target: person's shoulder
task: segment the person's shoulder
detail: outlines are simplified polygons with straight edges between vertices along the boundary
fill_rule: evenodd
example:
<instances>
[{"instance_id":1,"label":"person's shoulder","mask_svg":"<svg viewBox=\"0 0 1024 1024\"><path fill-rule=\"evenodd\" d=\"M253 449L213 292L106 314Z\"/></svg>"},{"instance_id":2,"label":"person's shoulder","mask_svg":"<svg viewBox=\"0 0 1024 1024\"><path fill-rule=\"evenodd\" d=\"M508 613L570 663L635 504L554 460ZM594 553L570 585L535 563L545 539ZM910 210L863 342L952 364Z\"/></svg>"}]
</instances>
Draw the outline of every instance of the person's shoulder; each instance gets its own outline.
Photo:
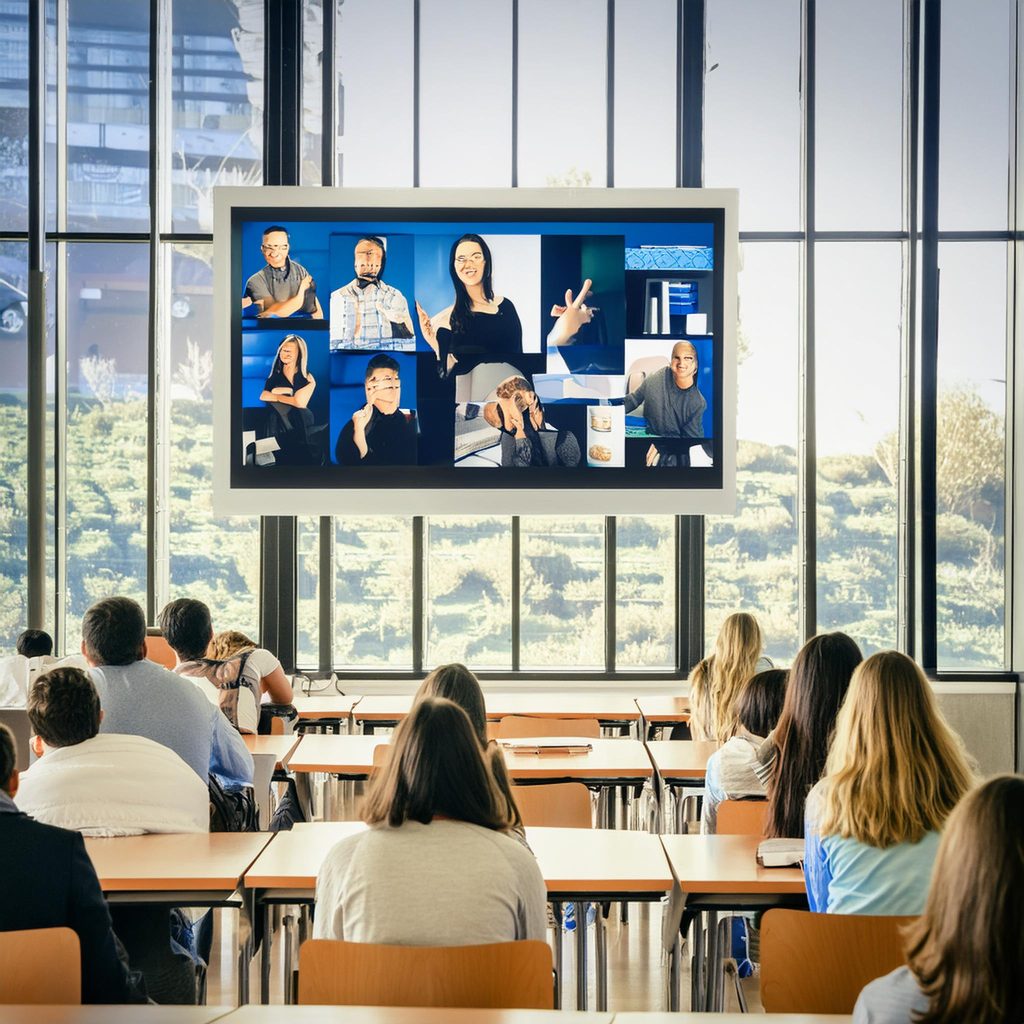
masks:
<instances>
[{"instance_id":1,"label":"person's shoulder","mask_svg":"<svg viewBox=\"0 0 1024 1024\"><path fill-rule=\"evenodd\" d=\"M23 812L15 814L0 814L0 837L6 850L13 851L20 848L29 849L37 855L48 855L56 851L71 850L82 838L78 832L41 822Z\"/></svg>"},{"instance_id":2,"label":"person's shoulder","mask_svg":"<svg viewBox=\"0 0 1024 1024\"><path fill-rule=\"evenodd\" d=\"M300 263L296 260L290 258L290 267L300 276L310 276L308 270Z\"/></svg>"},{"instance_id":3,"label":"person's shoulder","mask_svg":"<svg viewBox=\"0 0 1024 1024\"><path fill-rule=\"evenodd\" d=\"M915 1011L919 1013L927 1010L928 1002L910 968L905 965L871 982L862 990L855 1006L853 1016L854 1024L909 1024Z\"/></svg>"}]
</instances>

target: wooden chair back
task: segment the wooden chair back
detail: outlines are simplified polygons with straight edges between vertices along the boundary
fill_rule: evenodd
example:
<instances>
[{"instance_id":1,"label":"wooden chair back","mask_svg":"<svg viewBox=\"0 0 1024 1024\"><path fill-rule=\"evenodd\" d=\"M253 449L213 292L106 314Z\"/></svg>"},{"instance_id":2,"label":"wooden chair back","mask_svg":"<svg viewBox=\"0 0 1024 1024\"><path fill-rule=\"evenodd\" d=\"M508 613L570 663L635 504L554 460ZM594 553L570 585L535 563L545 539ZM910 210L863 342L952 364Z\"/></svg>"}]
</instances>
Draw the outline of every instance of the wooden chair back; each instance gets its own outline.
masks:
<instances>
[{"instance_id":1,"label":"wooden chair back","mask_svg":"<svg viewBox=\"0 0 1024 1024\"><path fill-rule=\"evenodd\" d=\"M309 940L300 948L299 1004L538 1009L553 1009L552 954L547 943L536 940L461 947L428 947L394 946L327 940Z\"/></svg>"},{"instance_id":2,"label":"wooden chair back","mask_svg":"<svg viewBox=\"0 0 1024 1024\"><path fill-rule=\"evenodd\" d=\"M378 769L387 765L391 756L391 746L385 738L381 743L373 748L372 759L374 769Z\"/></svg>"},{"instance_id":3,"label":"wooden chair back","mask_svg":"<svg viewBox=\"0 0 1024 1024\"><path fill-rule=\"evenodd\" d=\"M761 996L765 1011L771 1013L851 1014L860 992L871 981L886 974L906 963L901 929L915 918L907 917L813 913L805 911L775 909L767 911L762 919L761 942Z\"/></svg>"},{"instance_id":4,"label":"wooden chair back","mask_svg":"<svg viewBox=\"0 0 1024 1024\"><path fill-rule=\"evenodd\" d=\"M171 671L176 665L176 655L164 638L158 635L147 635L145 643L146 658L157 663Z\"/></svg>"},{"instance_id":5,"label":"wooden chair back","mask_svg":"<svg viewBox=\"0 0 1024 1024\"><path fill-rule=\"evenodd\" d=\"M497 735L499 739L543 737L556 736L594 738L600 738L600 726L597 719L565 719L519 716L507 716L500 719Z\"/></svg>"},{"instance_id":6,"label":"wooden chair back","mask_svg":"<svg viewBox=\"0 0 1024 1024\"><path fill-rule=\"evenodd\" d=\"M46 1004L81 1005L81 980L80 947L78 936L72 929L64 927L0 932L0 1004Z\"/></svg>"},{"instance_id":7,"label":"wooden chair back","mask_svg":"<svg viewBox=\"0 0 1024 1024\"><path fill-rule=\"evenodd\" d=\"M735 800L727 799L718 804L717 813L716 834L764 836L765 822L768 803L766 799L746 800Z\"/></svg>"},{"instance_id":8,"label":"wooden chair back","mask_svg":"<svg viewBox=\"0 0 1024 1024\"><path fill-rule=\"evenodd\" d=\"M593 828L590 792L584 784L577 782L514 786L512 790L515 801L519 809L524 825L578 828Z\"/></svg>"}]
</instances>

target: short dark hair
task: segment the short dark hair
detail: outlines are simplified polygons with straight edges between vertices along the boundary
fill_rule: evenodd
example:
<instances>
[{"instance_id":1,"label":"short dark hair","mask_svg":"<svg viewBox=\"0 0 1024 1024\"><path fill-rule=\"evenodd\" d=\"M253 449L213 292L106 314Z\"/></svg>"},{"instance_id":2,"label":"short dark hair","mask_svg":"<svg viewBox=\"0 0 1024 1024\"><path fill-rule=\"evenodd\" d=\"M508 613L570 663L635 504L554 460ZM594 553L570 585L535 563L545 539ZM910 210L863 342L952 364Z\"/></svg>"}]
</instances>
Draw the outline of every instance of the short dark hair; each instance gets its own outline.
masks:
<instances>
[{"instance_id":1,"label":"short dark hair","mask_svg":"<svg viewBox=\"0 0 1024 1024\"><path fill-rule=\"evenodd\" d=\"M749 732L760 737L766 737L775 727L780 716L784 702L788 670L782 669L771 669L757 673L748 680L741 690L736 703L737 721Z\"/></svg>"},{"instance_id":2,"label":"short dark hair","mask_svg":"<svg viewBox=\"0 0 1024 1024\"><path fill-rule=\"evenodd\" d=\"M36 679L29 693L27 707L28 717L35 734L51 747L66 747L75 745L96 736L99 732L101 707L98 694L89 674L79 668L64 666L42 674Z\"/></svg>"},{"instance_id":3,"label":"short dark hair","mask_svg":"<svg viewBox=\"0 0 1024 1024\"><path fill-rule=\"evenodd\" d=\"M268 234L276 232L285 233L290 242L290 236L288 231L284 226L278 225L272 225L263 229L262 237L265 238Z\"/></svg>"},{"instance_id":4,"label":"short dark hair","mask_svg":"<svg viewBox=\"0 0 1024 1024\"><path fill-rule=\"evenodd\" d=\"M370 359L367 365L365 373L364 380L368 380L376 369L389 369L400 376L400 366L398 362L390 356L383 354L378 354Z\"/></svg>"},{"instance_id":5,"label":"short dark hair","mask_svg":"<svg viewBox=\"0 0 1024 1024\"><path fill-rule=\"evenodd\" d=\"M16 652L25 657L50 656L53 650L53 639L46 631L37 629L26 629L18 637L16 641Z\"/></svg>"},{"instance_id":6,"label":"short dark hair","mask_svg":"<svg viewBox=\"0 0 1024 1024\"><path fill-rule=\"evenodd\" d=\"M427 697L414 704L395 732L390 757L371 782L364 805L363 818L369 824L387 824L394 828L410 820L427 824L437 815L495 830L509 829L512 822L485 761L483 749L466 712L453 702L442 698Z\"/></svg>"},{"instance_id":7,"label":"short dark hair","mask_svg":"<svg viewBox=\"0 0 1024 1024\"><path fill-rule=\"evenodd\" d=\"M17 766L17 748L14 736L10 729L5 724L0 724L0 788L6 788L9 781Z\"/></svg>"},{"instance_id":8,"label":"short dark hair","mask_svg":"<svg viewBox=\"0 0 1024 1024\"><path fill-rule=\"evenodd\" d=\"M159 626L167 643L183 661L196 660L204 657L212 635L212 621L208 606L197 599L181 598L168 603L159 614Z\"/></svg>"},{"instance_id":9,"label":"short dark hair","mask_svg":"<svg viewBox=\"0 0 1024 1024\"><path fill-rule=\"evenodd\" d=\"M82 624L82 639L90 660L100 665L127 665L141 659L145 652L146 626L145 614L138 603L129 598L117 596L95 602L86 612Z\"/></svg>"}]
</instances>

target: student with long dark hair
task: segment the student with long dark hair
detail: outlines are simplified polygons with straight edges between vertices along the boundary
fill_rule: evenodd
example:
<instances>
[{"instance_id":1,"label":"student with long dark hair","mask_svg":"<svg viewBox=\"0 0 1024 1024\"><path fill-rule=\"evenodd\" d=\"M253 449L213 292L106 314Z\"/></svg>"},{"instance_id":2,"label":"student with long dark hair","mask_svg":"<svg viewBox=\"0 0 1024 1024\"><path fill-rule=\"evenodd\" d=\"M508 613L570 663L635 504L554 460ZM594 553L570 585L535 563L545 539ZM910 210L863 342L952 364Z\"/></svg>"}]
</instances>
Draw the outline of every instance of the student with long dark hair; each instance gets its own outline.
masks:
<instances>
[{"instance_id":1,"label":"student with long dark hair","mask_svg":"<svg viewBox=\"0 0 1024 1024\"><path fill-rule=\"evenodd\" d=\"M856 643L844 633L834 632L814 637L799 651L790 669L783 711L777 727L759 751L752 767L765 784L769 800L766 821L766 835L770 837L801 837L804 833L804 810L807 794L823 773L836 717L847 691L853 671L863 658Z\"/></svg>"},{"instance_id":2,"label":"student with long dark hair","mask_svg":"<svg viewBox=\"0 0 1024 1024\"><path fill-rule=\"evenodd\" d=\"M546 894L543 878L532 855L509 835L514 820L484 758L480 741L465 711L452 701L428 696L416 703L394 733L390 759L371 781L362 816L371 828L341 841L328 854L318 876L314 937L391 944L418 945L467 945L546 937Z\"/></svg>"},{"instance_id":3,"label":"student with long dark hair","mask_svg":"<svg viewBox=\"0 0 1024 1024\"><path fill-rule=\"evenodd\" d=\"M923 914L908 930L907 965L869 984L858 999L853 1016L855 1024L1019 1024L1024 1018L1024 848L1024 777L1005 775L993 778L963 798L947 819L937 854Z\"/></svg>"}]
</instances>

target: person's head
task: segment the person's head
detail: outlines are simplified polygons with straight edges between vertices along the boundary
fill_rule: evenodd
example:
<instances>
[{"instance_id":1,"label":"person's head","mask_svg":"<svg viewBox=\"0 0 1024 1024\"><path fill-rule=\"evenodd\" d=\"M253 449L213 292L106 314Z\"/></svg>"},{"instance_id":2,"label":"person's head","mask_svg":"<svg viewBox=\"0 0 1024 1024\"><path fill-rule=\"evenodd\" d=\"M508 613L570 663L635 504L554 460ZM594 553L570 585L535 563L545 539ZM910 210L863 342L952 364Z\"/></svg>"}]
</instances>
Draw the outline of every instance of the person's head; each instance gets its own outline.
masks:
<instances>
[{"instance_id":1,"label":"person's head","mask_svg":"<svg viewBox=\"0 0 1024 1024\"><path fill-rule=\"evenodd\" d=\"M112 665L118 666L128 665L145 658L146 624L145 615L138 603L128 598L119 596L104 599L95 603L86 611L82 624L82 637L81 652L92 666Z\"/></svg>"},{"instance_id":2,"label":"person's head","mask_svg":"<svg viewBox=\"0 0 1024 1024\"><path fill-rule=\"evenodd\" d=\"M780 716L784 702L788 671L783 669L770 669L758 673L751 677L741 690L736 702L736 713L739 724L750 733L756 736L765 737L774 729Z\"/></svg>"},{"instance_id":3,"label":"person's head","mask_svg":"<svg viewBox=\"0 0 1024 1024\"><path fill-rule=\"evenodd\" d=\"M206 604L196 599L182 598L168 603L159 614L159 625L164 638L181 662L192 661L204 657L213 635L212 623L210 611Z\"/></svg>"},{"instance_id":4,"label":"person's head","mask_svg":"<svg viewBox=\"0 0 1024 1024\"><path fill-rule=\"evenodd\" d=\"M386 263L386 254L385 245L382 239L373 235L362 236L357 242L354 251L354 269L357 279L367 282L375 282L383 278L384 270Z\"/></svg>"},{"instance_id":5,"label":"person's head","mask_svg":"<svg viewBox=\"0 0 1024 1024\"><path fill-rule=\"evenodd\" d=\"M383 354L379 354L370 359L366 367L364 384L367 402L383 414L388 415L395 413L399 408L401 397L400 365L393 357Z\"/></svg>"},{"instance_id":6,"label":"person's head","mask_svg":"<svg viewBox=\"0 0 1024 1024\"><path fill-rule=\"evenodd\" d=\"M51 655L53 650L53 639L46 631L37 629L25 629L16 639L16 652L27 658Z\"/></svg>"},{"instance_id":7,"label":"person's head","mask_svg":"<svg viewBox=\"0 0 1024 1024\"><path fill-rule=\"evenodd\" d=\"M712 712L712 721L704 724L712 738L722 743L734 735L738 724L736 713L736 700L744 684L753 676L763 649L763 635L755 617L747 613L740 612L729 615L720 627L715 643L713 657L702 664L691 676L691 696L698 705L706 704Z\"/></svg>"},{"instance_id":8,"label":"person's head","mask_svg":"<svg viewBox=\"0 0 1024 1024\"><path fill-rule=\"evenodd\" d=\"M449 270L455 293L455 301L450 320L451 330L457 334L465 329L472 306L469 288L480 286L487 301L491 301L494 295L492 283L493 266L490 250L483 238L477 234L467 233L456 240L450 251Z\"/></svg>"},{"instance_id":9,"label":"person's head","mask_svg":"<svg viewBox=\"0 0 1024 1024\"><path fill-rule=\"evenodd\" d=\"M775 734L778 755L768 790L769 805L767 810L766 835L773 837L796 837L804 834L804 808L807 792L820 778L823 772L836 717L844 699L854 670L863 658L856 643L843 632L820 634L808 641L798 653L790 669L783 709Z\"/></svg>"},{"instance_id":10,"label":"person's head","mask_svg":"<svg viewBox=\"0 0 1024 1024\"><path fill-rule=\"evenodd\" d=\"M272 225L265 229L262 236L261 251L268 265L276 269L283 268L288 259L290 245L287 229L279 225Z\"/></svg>"},{"instance_id":11,"label":"person's head","mask_svg":"<svg viewBox=\"0 0 1024 1024\"><path fill-rule=\"evenodd\" d=\"M215 660L225 660L245 651L253 649L257 646L255 642L245 634L236 630L226 630L214 635L210 641L205 657Z\"/></svg>"},{"instance_id":12,"label":"person's head","mask_svg":"<svg viewBox=\"0 0 1024 1024\"><path fill-rule=\"evenodd\" d=\"M0 723L0 789L13 799L17 793L19 782L19 774L17 770L17 749L14 735L6 725Z\"/></svg>"},{"instance_id":13,"label":"person's head","mask_svg":"<svg viewBox=\"0 0 1024 1024\"><path fill-rule=\"evenodd\" d=\"M908 929L908 963L930 1005L922 1020L935 1024L1001 1024L1024 1019L1024 880L1024 776L1003 775L991 779L965 796L950 814L939 846L924 912Z\"/></svg>"},{"instance_id":14,"label":"person's head","mask_svg":"<svg viewBox=\"0 0 1024 1024\"><path fill-rule=\"evenodd\" d=\"M303 338L294 334L290 334L283 339L277 350L271 374L282 372L287 368L297 371L303 377L307 376L307 365L308 357L307 344Z\"/></svg>"},{"instance_id":15,"label":"person's head","mask_svg":"<svg viewBox=\"0 0 1024 1024\"><path fill-rule=\"evenodd\" d=\"M363 816L368 824L386 824L395 827L411 820L427 824L436 816L467 822L496 830L508 829L512 824L485 760L479 739L465 711L453 702L442 698L427 697L414 704L395 732L388 761L374 777L368 789Z\"/></svg>"},{"instance_id":16,"label":"person's head","mask_svg":"<svg viewBox=\"0 0 1024 1024\"><path fill-rule=\"evenodd\" d=\"M670 368L675 385L681 389L686 389L693 385L696 374L699 368L699 362L696 347L689 341L680 341L673 346L670 363Z\"/></svg>"},{"instance_id":17,"label":"person's head","mask_svg":"<svg viewBox=\"0 0 1024 1024\"><path fill-rule=\"evenodd\" d=\"M50 748L70 747L95 737L99 731L102 714L99 697L89 674L78 668L66 666L41 674L35 681L28 694L27 714L34 733L33 744L37 756L44 752L40 741Z\"/></svg>"},{"instance_id":18,"label":"person's head","mask_svg":"<svg viewBox=\"0 0 1024 1024\"><path fill-rule=\"evenodd\" d=\"M825 771L825 802L819 826L821 834L851 837L871 846L885 848L901 842L917 842L928 832L940 831L953 807L973 783L973 773L961 741L943 719L925 674L909 657L895 650L876 653L856 667L837 719Z\"/></svg>"}]
</instances>

